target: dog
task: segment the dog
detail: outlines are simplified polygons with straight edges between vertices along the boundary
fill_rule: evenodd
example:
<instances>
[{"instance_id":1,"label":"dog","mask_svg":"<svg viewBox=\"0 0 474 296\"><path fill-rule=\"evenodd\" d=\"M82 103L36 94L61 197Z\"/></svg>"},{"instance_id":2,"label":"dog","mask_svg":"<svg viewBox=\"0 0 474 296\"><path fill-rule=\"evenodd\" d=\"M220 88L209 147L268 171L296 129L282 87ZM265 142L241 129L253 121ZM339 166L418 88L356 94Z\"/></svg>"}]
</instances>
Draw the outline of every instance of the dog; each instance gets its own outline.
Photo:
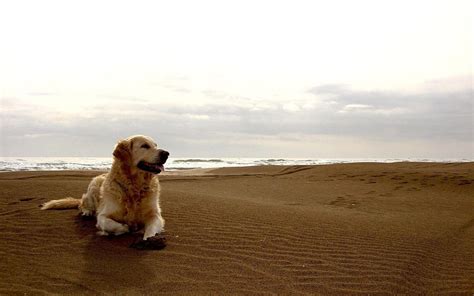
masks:
<instances>
[{"instance_id":1,"label":"dog","mask_svg":"<svg viewBox=\"0 0 474 296\"><path fill-rule=\"evenodd\" d=\"M169 155L167 151L160 149L151 137L140 135L136 135L118 142L113 152L113 163L110 171L92 179L85 194L83 194L81 200L70 197L58 200L52 200L45 203L41 206L41 210L58 209L79 208L83 216L96 216L97 221L98 235L120 235L132 231L144 230L143 241L164 231L165 221L162 217L159 203L160 189L158 174L164 171L164 165Z\"/></svg>"}]
</instances>

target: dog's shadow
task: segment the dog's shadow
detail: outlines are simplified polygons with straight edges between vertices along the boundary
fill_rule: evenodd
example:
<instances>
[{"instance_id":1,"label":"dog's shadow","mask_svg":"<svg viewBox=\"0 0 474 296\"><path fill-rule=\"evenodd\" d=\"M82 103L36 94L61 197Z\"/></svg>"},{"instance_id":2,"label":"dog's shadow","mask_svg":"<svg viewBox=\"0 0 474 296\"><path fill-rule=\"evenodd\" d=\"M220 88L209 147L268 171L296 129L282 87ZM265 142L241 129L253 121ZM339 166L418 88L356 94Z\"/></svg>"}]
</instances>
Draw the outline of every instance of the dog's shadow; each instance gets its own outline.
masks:
<instances>
[{"instance_id":1,"label":"dog's shadow","mask_svg":"<svg viewBox=\"0 0 474 296\"><path fill-rule=\"evenodd\" d=\"M147 253L155 251L132 249L130 245L141 238L142 234L137 233L133 233L116 236L101 236L96 234L97 230L95 226L96 222L95 217L83 217L79 215L75 219L76 230L82 245L84 264L81 275L80 284L95 293L112 292L123 293L135 291L139 291L147 285L146 281L149 281L155 278L152 264L146 262Z\"/></svg>"}]
</instances>

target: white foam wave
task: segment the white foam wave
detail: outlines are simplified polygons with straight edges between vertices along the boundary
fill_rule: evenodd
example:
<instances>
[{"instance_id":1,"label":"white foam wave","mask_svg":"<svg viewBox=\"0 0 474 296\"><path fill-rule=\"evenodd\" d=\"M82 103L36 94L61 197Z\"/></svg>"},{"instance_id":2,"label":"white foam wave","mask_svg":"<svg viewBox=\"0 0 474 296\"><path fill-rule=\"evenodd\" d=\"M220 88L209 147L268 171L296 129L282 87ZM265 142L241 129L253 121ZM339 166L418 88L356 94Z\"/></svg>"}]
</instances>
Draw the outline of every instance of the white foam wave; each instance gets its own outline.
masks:
<instances>
[{"instance_id":1,"label":"white foam wave","mask_svg":"<svg viewBox=\"0 0 474 296\"><path fill-rule=\"evenodd\" d=\"M169 170L177 170L199 168L236 167L245 166L268 165L319 165L341 163L370 162L376 162L387 163L404 161L419 162L469 162L474 160L466 159L427 159L411 158L403 159L357 158L351 159L343 158L337 159L279 158L170 158L165 166ZM0 157L0 171L22 171L55 170L106 170L110 169L112 162L112 158L85 157Z\"/></svg>"}]
</instances>

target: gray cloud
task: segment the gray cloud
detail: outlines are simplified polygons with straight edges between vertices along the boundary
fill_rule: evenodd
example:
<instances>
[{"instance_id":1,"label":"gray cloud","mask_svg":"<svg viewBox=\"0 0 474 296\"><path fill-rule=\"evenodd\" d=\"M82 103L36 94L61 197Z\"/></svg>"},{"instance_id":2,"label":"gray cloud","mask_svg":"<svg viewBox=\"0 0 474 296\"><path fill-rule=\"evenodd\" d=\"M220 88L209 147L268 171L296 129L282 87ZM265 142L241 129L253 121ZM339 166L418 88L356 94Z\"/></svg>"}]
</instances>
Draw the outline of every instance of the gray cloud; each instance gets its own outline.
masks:
<instances>
[{"instance_id":1,"label":"gray cloud","mask_svg":"<svg viewBox=\"0 0 474 296\"><path fill-rule=\"evenodd\" d=\"M328 120L337 119L331 122L331 131L335 128L344 133L371 136L383 137L387 132L398 139L402 139L415 137L420 138L438 137L448 140L472 141L473 129L473 100L471 88L465 88L446 91L432 90L415 93L408 93L373 91L355 91L339 85L324 85L310 89L309 92L318 95L331 94L331 108L335 116Z\"/></svg>"},{"instance_id":2,"label":"gray cloud","mask_svg":"<svg viewBox=\"0 0 474 296\"><path fill-rule=\"evenodd\" d=\"M417 154L442 155L459 155L472 158L473 128L473 112L472 93L470 89L459 89L446 91L432 90L408 94L382 91L372 92L353 90L346 86L333 84L317 86L308 91L316 96L309 108L307 100L290 99L286 102L280 103L242 98L223 103L184 106L159 103L135 98L119 100L112 105L106 102L95 104L72 114L56 113L54 106L46 109L33 104L23 103L15 98L2 101L2 138L1 155L59 155L104 156L109 155L116 140L134 134L146 134L155 137L158 141L179 156L245 156L284 154L287 149L300 149L302 154L294 153L290 156L304 156L313 151L324 151L328 156L334 150L334 157L362 155L363 151L355 151L351 143L355 141L366 143L363 149L371 149L372 156L385 155L383 151L395 147L403 147L402 156L409 157L410 151L418 150ZM441 147L438 143L453 144ZM411 146L424 144L424 148ZM266 108L256 108L260 104ZM220 96L227 95L215 92Z\"/></svg>"}]
</instances>

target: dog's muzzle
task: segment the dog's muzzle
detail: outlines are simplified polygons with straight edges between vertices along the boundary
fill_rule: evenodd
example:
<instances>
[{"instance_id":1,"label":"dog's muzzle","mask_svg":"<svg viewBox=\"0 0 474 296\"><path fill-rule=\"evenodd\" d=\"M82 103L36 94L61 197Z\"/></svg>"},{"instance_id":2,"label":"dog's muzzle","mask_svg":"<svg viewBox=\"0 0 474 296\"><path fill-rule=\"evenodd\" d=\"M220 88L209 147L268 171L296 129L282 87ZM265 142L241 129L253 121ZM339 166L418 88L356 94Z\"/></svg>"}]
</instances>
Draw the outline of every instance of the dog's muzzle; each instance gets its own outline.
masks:
<instances>
[{"instance_id":1,"label":"dog's muzzle","mask_svg":"<svg viewBox=\"0 0 474 296\"><path fill-rule=\"evenodd\" d=\"M140 161L137 166L140 169L151 173L158 174L166 169L164 169L164 164L165 164L169 156L169 152L165 151L166 150L159 149L157 159L155 163L152 163L144 161Z\"/></svg>"}]
</instances>

